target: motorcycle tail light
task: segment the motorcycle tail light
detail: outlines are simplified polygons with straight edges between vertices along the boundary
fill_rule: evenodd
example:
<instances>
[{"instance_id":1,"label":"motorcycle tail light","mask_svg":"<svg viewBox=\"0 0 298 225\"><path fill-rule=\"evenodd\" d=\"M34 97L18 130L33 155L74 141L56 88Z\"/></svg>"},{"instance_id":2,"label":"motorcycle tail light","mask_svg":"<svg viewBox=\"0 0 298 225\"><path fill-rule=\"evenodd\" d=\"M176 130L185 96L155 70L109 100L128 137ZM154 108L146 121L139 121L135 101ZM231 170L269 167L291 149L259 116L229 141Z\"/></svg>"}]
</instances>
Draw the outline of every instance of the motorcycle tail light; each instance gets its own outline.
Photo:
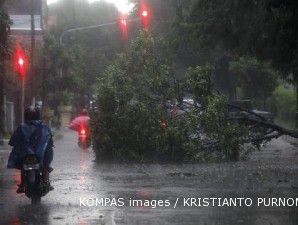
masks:
<instances>
[{"instance_id":1,"label":"motorcycle tail light","mask_svg":"<svg viewBox=\"0 0 298 225\"><path fill-rule=\"evenodd\" d=\"M85 129L82 129L80 133L81 135L85 135L86 133Z\"/></svg>"}]
</instances>

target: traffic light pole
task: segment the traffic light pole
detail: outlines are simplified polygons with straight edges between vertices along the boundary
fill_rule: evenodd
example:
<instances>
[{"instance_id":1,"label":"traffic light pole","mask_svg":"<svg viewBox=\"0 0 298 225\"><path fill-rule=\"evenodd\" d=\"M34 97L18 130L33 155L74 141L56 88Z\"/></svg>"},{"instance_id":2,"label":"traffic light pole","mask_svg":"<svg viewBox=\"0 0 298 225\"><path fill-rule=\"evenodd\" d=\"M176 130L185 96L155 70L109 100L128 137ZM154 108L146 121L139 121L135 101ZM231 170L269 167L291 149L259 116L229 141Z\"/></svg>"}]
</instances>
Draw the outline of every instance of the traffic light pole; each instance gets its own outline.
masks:
<instances>
[{"instance_id":1,"label":"traffic light pole","mask_svg":"<svg viewBox=\"0 0 298 225\"><path fill-rule=\"evenodd\" d=\"M114 25L118 22L115 21L115 22L106 23L97 25L88 26L75 28L63 31L61 35L60 36L59 41L61 46L63 43L63 37L68 33L79 31L91 29L103 27L113 25Z\"/></svg>"},{"instance_id":2,"label":"traffic light pole","mask_svg":"<svg viewBox=\"0 0 298 225\"><path fill-rule=\"evenodd\" d=\"M21 123L24 123L24 112L25 96L25 76L23 77L21 77Z\"/></svg>"},{"instance_id":3,"label":"traffic light pole","mask_svg":"<svg viewBox=\"0 0 298 225\"><path fill-rule=\"evenodd\" d=\"M20 77L21 85L21 94L20 109L21 115L20 114L21 121L19 122L23 123L24 121L24 113L25 95L25 88L26 70L27 64L25 54L21 48L20 47L17 51L17 61L16 61L18 73Z\"/></svg>"}]
</instances>

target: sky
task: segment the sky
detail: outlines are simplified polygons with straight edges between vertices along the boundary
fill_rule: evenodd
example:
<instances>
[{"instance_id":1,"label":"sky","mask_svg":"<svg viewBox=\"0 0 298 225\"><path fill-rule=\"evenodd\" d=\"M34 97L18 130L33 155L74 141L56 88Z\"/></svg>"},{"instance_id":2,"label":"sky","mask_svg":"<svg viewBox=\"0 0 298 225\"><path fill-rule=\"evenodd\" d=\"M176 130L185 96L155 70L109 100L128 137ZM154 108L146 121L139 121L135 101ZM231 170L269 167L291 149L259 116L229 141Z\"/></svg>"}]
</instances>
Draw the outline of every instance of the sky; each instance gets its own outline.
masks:
<instances>
[{"instance_id":1,"label":"sky","mask_svg":"<svg viewBox=\"0 0 298 225\"><path fill-rule=\"evenodd\" d=\"M131 11L133 7L133 4L128 2L130 1L128 0L106 0L104 1L109 2L115 4L119 11L123 13L127 13ZM54 3L60 0L47 0L47 3L50 4ZM88 0L90 2L99 1L101 0Z\"/></svg>"}]
</instances>

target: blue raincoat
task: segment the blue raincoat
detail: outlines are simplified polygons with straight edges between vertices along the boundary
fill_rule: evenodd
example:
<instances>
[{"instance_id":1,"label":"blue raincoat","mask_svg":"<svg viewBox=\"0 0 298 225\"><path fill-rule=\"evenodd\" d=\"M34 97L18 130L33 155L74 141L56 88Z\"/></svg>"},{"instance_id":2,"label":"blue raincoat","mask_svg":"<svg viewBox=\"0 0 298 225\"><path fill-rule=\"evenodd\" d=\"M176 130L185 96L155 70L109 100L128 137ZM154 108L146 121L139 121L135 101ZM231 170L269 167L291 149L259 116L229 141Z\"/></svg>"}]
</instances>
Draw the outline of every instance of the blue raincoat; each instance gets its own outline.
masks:
<instances>
[{"instance_id":1,"label":"blue raincoat","mask_svg":"<svg viewBox=\"0 0 298 225\"><path fill-rule=\"evenodd\" d=\"M29 154L36 154L37 157L42 165L47 168L50 164L53 159L53 143L51 131L48 127L39 120L33 120L35 121L30 121L23 124L19 126L12 136L9 143L13 148L10 154L8 161L7 168L11 168L20 169L22 168L22 163L25 157Z\"/></svg>"}]
</instances>

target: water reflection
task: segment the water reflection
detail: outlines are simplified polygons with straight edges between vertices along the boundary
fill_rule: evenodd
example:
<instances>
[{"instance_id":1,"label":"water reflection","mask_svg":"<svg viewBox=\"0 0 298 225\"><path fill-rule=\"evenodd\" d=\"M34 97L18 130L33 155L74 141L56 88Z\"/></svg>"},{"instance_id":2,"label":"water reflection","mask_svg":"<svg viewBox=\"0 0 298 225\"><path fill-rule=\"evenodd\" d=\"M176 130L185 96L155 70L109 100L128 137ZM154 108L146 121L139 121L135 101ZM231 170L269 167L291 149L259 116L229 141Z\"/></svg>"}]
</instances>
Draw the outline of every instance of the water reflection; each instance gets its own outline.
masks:
<instances>
[{"instance_id":1,"label":"water reflection","mask_svg":"<svg viewBox=\"0 0 298 225\"><path fill-rule=\"evenodd\" d=\"M37 225L49 225L50 223L50 216L49 218L50 211L49 207L41 204L36 206L32 205L20 205L16 207L15 211L15 215L10 220L8 224L13 225L20 225L24 224Z\"/></svg>"},{"instance_id":2,"label":"water reflection","mask_svg":"<svg viewBox=\"0 0 298 225\"><path fill-rule=\"evenodd\" d=\"M90 156L90 152L88 150L84 150L84 151L80 149L79 158L79 163L80 173L81 175L79 176L80 184L80 185L84 185L86 182L86 171L87 173L90 166L90 160L89 162Z\"/></svg>"},{"instance_id":3,"label":"water reflection","mask_svg":"<svg viewBox=\"0 0 298 225\"><path fill-rule=\"evenodd\" d=\"M12 176L13 183L12 190L10 190L14 193L12 194L15 195L15 191L17 190L19 183L20 185L21 179L21 174L20 170L14 170L14 172Z\"/></svg>"},{"instance_id":4,"label":"water reflection","mask_svg":"<svg viewBox=\"0 0 298 225\"><path fill-rule=\"evenodd\" d=\"M93 150L84 151L76 146L76 135L65 134L64 139L56 143L56 151L54 163L55 173L51 174L55 190L42 199L41 205L37 208L30 205L30 200L23 195L16 195L15 191L20 180L19 171L7 172L4 179L8 180L3 187L3 192L0 198L1 215L5 215L5 218L0 218L0 224L11 225L31 224L50 225L54 224L101 225L199 225L298 225L298 209L276 208L231 208L227 209L215 207L207 207L189 208L179 207L175 209L158 207L154 209L147 207L124 207L108 209L107 207L79 207L79 197L119 197L145 200L160 199L175 199L175 197L233 197L233 193L238 197L252 197L257 194L265 197L270 193L274 195L288 195L292 197L297 196L297 190L291 187L297 179L297 166L287 165L291 170L284 168L285 164L276 165L247 162L215 164L182 164L178 165L172 164L121 164L93 163Z\"/></svg>"}]
</instances>

